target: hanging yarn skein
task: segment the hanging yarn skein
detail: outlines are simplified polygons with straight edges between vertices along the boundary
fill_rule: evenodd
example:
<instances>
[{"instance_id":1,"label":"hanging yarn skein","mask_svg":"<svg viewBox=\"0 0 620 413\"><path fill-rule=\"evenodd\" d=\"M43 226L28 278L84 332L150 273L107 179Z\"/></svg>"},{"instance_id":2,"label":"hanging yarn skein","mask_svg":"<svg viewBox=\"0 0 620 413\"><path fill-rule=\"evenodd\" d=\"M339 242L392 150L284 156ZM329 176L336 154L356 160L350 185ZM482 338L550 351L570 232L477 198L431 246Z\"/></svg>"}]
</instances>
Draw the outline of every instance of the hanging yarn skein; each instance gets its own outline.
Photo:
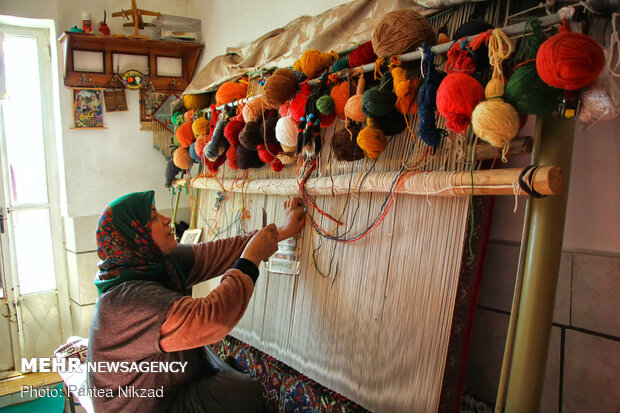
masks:
<instances>
[{"instance_id":1,"label":"hanging yarn skein","mask_svg":"<svg viewBox=\"0 0 620 413\"><path fill-rule=\"evenodd\" d=\"M546 40L539 48L536 58L536 68L542 80L550 86L560 89L571 90L578 90L595 81L601 72L605 64L605 57L602 48L594 39L584 34L571 32L566 20L564 20L559 33Z\"/></svg>"},{"instance_id":2,"label":"hanging yarn skein","mask_svg":"<svg viewBox=\"0 0 620 413\"><path fill-rule=\"evenodd\" d=\"M312 92L306 102L305 114L300 120L298 128L297 152L303 155L306 159L318 156L321 150L322 145L320 133L320 127L319 112L316 105L318 99L326 93L327 83L327 74L323 74L318 83L313 88Z\"/></svg>"},{"instance_id":3,"label":"hanging yarn skein","mask_svg":"<svg viewBox=\"0 0 620 413\"><path fill-rule=\"evenodd\" d=\"M418 136L428 145L434 148L439 145L443 136L447 135L446 130L436 128L435 116L437 91L442 80L445 76L445 72L438 72L435 67L434 62L434 52L431 51L431 46L425 43L422 45L423 53L423 70L422 74L426 73L425 81L420 88L418 96L418 116L419 120L418 129Z\"/></svg>"},{"instance_id":4,"label":"hanging yarn skein","mask_svg":"<svg viewBox=\"0 0 620 413\"><path fill-rule=\"evenodd\" d=\"M264 103L268 108L278 109L287 101L295 97L298 86L297 78L293 70L286 68L282 69L277 69L266 81L261 95Z\"/></svg>"},{"instance_id":5,"label":"hanging yarn skein","mask_svg":"<svg viewBox=\"0 0 620 413\"><path fill-rule=\"evenodd\" d=\"M205 147L203 151L204 156L211 162L215 162L217 158L221 155L226 152L230 144L224 136L224 129L229 120L221 120L217 122L217 123L210 141Z\"/></svg>"},{"instance_id":6,"label":"hanging yarn skein","mask_svg":"<svg viewBox=\"0 0 620 413\"><path fill-rule=\"evenodd\" d=\"M542 29L540 19L534 18L527 21L516 58L525 60L516 66L513 73L506 84L504 96L506 101L515 107L519 113L544 116L554 111L557 107L561 95L561 91L548 85L542 81L536 69L536 55L541 44L545 41L547 37ZM532 29L532 33L526 36L528 28Z\"/></svg>"},{"instance_id":7,"label":"hanging yarn skein","mask_svg":"<svg viewBox=\"0 0 620 413\"><path fill-rule=\"evenodd\" d=\"M313 78L320 74L324 70L334 63L339 57L338 53L332 50L331 52L322 52L312 49L304 52L300 59L295 62L292 66L293 70L304 73L309 78Z\"/></svg>"},{"instance_id":8,"label":"hanging yarn skein","mask_svg":"<svg viewBox=\"0 0 620 413\"><path fill-rule=\"evenodd\" d=\"M520 123L518 114L515 108L503 100L505 80L502 71L502 61L509 57L513 49L509 38L499 29L494 29L489 40L489 58L493 71L492 77L485 89L486 100L477 105L472 114L472 128L475 134L495 147L503 148L503 154L507 151L509 142L518 134Z\"/></svg>"},{"instance_id":9,"label":"hanging yarn skein","mask_svg":"<svg viewBox=\"0 0 620 413\"><path fill-rule=\"evenodd\" d=\"M484 89L480 82L469 75L475 71L475 67L467 49L462 49L460 43L456 42L451 48L448 56L448 60L446 64L446 70L448 74L442 81L437 91L436 105L439 112L446 120L446 126L453 131L460 133L464 133L471 122L471 114L476 105L484 99Z\"/></svg>"},{"instance_id":10,"label":"hanging yarn skein","mask_svg":"<svg viewBox=\"0 0 620 413\"><path fill-rule=\"evenodd\" d=\"M390 64L389 66L393 81L393 89L397 97L396 104L396 109L403 114L412 114L417 112L417 97L421 81L415 78L407 79L407 70L401 67L401 63L398 56L392 56L390 60Z\"/></svg>"},{"instance_id":11,"label":"hanging yarn skein","mask_svg":"<svg viewBox=\"0 0 620 413\"><path fill-rule=\"evenodd\" d=\"M363 74L360 74L358 81L356 94L350 97L347 101L344 108L344 112L346 117L361 123L365 121L366 117L365 113L362 110L363 97L365 85L365 82Z\"/></svg>"},{"instance_id":12,"label":"hanging yarn skein","mask_svg":"<svg viewBox=\"0 0 620 413\"><path fill-rule=\"evenodd\" d=\"M378 58L387 57L392 55L405 53L414 50L424 42L433 45L437 44L435 34L426 18L419 13L411 9L399 9L388 13L379 21L373 33L372 42L373 49Z\"/></svg>"}]
</instances>

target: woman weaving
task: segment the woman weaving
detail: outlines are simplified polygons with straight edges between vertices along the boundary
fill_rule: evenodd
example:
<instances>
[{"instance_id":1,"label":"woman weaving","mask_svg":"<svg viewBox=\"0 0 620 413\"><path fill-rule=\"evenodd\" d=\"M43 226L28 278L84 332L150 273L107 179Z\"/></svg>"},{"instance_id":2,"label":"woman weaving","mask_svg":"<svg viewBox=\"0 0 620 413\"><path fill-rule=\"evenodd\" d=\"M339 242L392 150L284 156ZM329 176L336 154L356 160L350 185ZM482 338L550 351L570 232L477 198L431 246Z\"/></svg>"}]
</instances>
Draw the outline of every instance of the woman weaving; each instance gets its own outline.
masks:
<instances>
[{"instance_id":1,"label":"woman weaving","mask_svg":"<svg viewBox=\"0 0 620 413\"><path fill-rule=\"evenodd\" d=\"M98 390L92 396L95 412L128 411L158 411L259 412L262 406L260 386L248 376L233 370L205 346L219 341L238 323L246 309L259 273L258 265L277 251L277 242L299 233L303 227L304 214L301 199L292 199L285 202L285 224L279 228L271 224L252 234L192 245L178 245L170 225L171 220L158 212L154 206L154 191L127 194L110 203L101 214L96 234L100 263L95 282L99 295L89 334L88 362L176 362L176 366L185 365L182 372L131 372L88 371L88 388ZM221 284L205 298L193 298L188 295L188 287L223 274ZM157 396L141 398L141 394Z\"/></svg>"}]
</instances>

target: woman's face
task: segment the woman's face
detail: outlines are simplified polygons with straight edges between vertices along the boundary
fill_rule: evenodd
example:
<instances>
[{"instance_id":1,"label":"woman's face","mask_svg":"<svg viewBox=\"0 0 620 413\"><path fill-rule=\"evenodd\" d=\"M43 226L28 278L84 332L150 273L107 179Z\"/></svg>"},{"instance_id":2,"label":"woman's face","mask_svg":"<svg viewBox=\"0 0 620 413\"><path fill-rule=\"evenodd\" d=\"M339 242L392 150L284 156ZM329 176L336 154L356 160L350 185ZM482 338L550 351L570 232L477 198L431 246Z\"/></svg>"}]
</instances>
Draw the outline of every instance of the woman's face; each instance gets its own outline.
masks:
<instances>
[{"instance_id":1,"label":"woman's face","mask_svg":"<svg viewBox=\"0 0 620 413\"><path fill-rule=\"evenodd\" d=\"M172 252L178 244L173 230L170 226L171 219L157 212L155 206L151 206L151 236L153 240L162 253L166 255Z\"/></svg>"}]
</instances>

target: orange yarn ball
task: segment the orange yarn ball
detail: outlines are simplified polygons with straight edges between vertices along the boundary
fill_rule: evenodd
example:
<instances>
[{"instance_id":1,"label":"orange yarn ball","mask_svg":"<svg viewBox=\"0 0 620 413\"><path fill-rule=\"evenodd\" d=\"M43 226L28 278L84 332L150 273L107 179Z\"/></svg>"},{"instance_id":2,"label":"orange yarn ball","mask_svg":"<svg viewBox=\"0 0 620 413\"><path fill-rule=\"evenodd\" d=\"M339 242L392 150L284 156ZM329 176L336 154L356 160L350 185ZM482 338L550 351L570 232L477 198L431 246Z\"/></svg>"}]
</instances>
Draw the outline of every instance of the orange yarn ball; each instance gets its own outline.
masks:
<instances>
[{"instance_id":1,"label":"orange yarn ball","mask_svg":"<svg viewBox=\"0 0 620 413\"><path fill-rule=\"evenodd\" d=\"M382 130L378 128L374 119L368 117L368 125L360 131L357 137L357 143L367 157L374 160L386 149L387 144L387 140Z\"/></svg>"},{"instance_id":2,"label":"orange yarn ball","mask_svg":"<svg viewBox=\"0 0 620 413\"><path fill-rule=\"evenodd\" d=\"M194 147L196 152L199 157L202 157L204 149L209 140L209 139L208 135L201 135L196 138L195 147Z\"/></svg>"},{"instance_id":3,"label":"orange yarn ball","mask_svg":"<svg viewBox=\"0 0 620 413\"><path fill-rule=\"evenodd\" d=\"M278 109L289 100L296 96L298 83L297 78L293 70L286 68L276 70L266 81L262 93L262 97L265 104L269 107L274 109Z\"/></svg>"},{"instance_id":4,"label":"orange yarn ball","mask_svg":"<svg viewBox=\"0 0 620 413\"><path fill-rule=\"evenodd\" d=\"M330 95L334 102L334 111L339 118L345 120L345 106L350 96L350 88L348 82L341 82L332 88Z\"/></svg>"},{"instance_id":5,"label":"orange yarn ball","mask_svg":"<svg viewBox=\"0 0 620 413\"><path fill-rule=\"evenodd\" d=\"M174 151L173 156L173 161L176 166L182 170L186 170L191 168L193 164L193 161L191 157L188 149L184 147L179 147Z\"/></svg>"},{"instance_id":6,"label":"orange yarn ball","mask_svg":"<svg viewBox=\"0 0 620 413\"><path fill-rule=\"evenodd\" d=\"M333 51L329 52L321 52L318 50L311 49L303 53L302 57L293 64L293 70L304 73L308 78L312 78L320 74L325 69L329 67L333 62L337 60L339 56L337 52Z\"/></svg>"},{"instance_id":7,"label":"orange yarn ball","mask_svg":"<svg viewBox=\"0 0 620 413\"><path fill-rule=\"evenodd\" d=\"M181 147L187 148L195 141L194 134L192 128L193 122L185 122L178 127L176 131L175 135Z\"/></svg>"},{"instance_id":8,"label":"orange yarn ball","mask_svg":"<svg viewBox=\"0 0 620 413\"><path fill-rule=\"evenodd\" d=\"M216 105L219 106L224 104L229 103L235 100L240 100L246 97L247 93L247 84L243 83L233 82L224 82L218 89L215 95Z\"/></svg>"},{"instance_id":9,"label":"orange yarn ball","mask_svg":"<svg viewBox=\"0 0 620 413\"><path fill-rule=\"evenodd\" d=\"M405 53L413 50L420 46L425 42L430 45L436 45L436 39L435 34L426 18L419 13L411 9L398 9L386 14L377 25L374 31L372 39L372 44L375 54L379 57L387 57L392 55Z\"/></svg>"},{"instance_id":10,"label":"orange yarn ball","mask_svg":"<svg viewBox=\"0 0 620 413\"><path fill-rule=\"evenodd\" d=\"M261 96L256 96L248 101L244 106L242 112L243 118L246 123L257 120L258 118L266 109L264 102Z\"/></svg>"},{"instance_id":11,"label":"orange yarn ball","mask_svg":"<svg viewBox=\"0 0 620 413\"><path fill-rule=\"evenodd\" d=\"M209 121L205 118L202 117L197 119L192 123L192 130L195 136L197 136L209 134L210 129L210 125Z\"/></svg>"},{"instance_id":12,"label":"orange yarn ball","mask_svg":"<svg viewBox=\"0 0 620 413\"><path fill-rule=\"evenodd\" d=\"M365 122L366 116L362 111L363 96L365 85L365 81L363 75L358 79L356 94L348 99L345 105L344 112L346 117L358 122Z\"/></svg>"}]
</instances>

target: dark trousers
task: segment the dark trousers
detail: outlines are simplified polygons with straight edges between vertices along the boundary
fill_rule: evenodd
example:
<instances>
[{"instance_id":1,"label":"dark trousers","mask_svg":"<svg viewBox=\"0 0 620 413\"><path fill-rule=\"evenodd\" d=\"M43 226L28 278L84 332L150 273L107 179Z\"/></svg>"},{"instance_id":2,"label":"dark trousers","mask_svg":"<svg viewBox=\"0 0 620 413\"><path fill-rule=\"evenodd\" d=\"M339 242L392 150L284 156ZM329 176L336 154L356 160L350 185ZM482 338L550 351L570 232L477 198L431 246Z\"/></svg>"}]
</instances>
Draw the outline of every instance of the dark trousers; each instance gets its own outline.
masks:
<instances>
[{"instance_id":1,"label":"dark trousers","mask_svg":"<svg viewBox=\"0 0 620 413\"><path fill-rule=\"evenodd\" d=\"M215 372L188 385L177 394L168 409L169 412L178 413L264 413L264 401L260 384L248 375L237 371L221 360L210 347L206 347L207 360L214 368Z\"/></svg>"}]
</instances>

